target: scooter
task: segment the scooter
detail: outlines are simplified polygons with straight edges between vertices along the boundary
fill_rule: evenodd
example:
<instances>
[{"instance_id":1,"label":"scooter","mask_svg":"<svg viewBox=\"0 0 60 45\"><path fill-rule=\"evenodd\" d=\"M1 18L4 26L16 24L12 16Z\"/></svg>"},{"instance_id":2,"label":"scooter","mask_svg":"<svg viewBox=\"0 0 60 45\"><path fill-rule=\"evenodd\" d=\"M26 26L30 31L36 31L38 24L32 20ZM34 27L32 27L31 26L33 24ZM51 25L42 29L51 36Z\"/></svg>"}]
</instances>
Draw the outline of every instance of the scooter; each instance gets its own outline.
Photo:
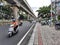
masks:
<instances>
[{"instance_id":1,"label":"scooter","mask_svg":"<svg viewBox=\"0 0 60 45\"><path fill-rule=\"evenodd\" d=\"M16 30L15 32L14 29L14 25L12 25L14 24L10 25L10 27L8 31L8 37L10 37L18 32L19 28L19 25Z\"/></svg>"}]
</instances>

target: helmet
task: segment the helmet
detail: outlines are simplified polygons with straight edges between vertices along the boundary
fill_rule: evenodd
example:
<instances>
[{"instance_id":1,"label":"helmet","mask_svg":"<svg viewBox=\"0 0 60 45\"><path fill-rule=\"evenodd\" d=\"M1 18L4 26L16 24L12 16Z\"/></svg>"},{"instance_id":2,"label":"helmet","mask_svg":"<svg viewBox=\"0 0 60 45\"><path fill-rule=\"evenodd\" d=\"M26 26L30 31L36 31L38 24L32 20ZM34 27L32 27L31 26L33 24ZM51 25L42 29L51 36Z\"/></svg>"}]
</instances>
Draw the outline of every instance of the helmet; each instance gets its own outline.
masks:
<instances>
[{"instance_id":1,"label":"helmet","mask_svg":"<svg viewBox=\"0 0 60 45\"><path fill-rule=\"evenodd\" d=\"M17 20L13 19L11 20L14 22Z\"/></svg>"}]
</instances>

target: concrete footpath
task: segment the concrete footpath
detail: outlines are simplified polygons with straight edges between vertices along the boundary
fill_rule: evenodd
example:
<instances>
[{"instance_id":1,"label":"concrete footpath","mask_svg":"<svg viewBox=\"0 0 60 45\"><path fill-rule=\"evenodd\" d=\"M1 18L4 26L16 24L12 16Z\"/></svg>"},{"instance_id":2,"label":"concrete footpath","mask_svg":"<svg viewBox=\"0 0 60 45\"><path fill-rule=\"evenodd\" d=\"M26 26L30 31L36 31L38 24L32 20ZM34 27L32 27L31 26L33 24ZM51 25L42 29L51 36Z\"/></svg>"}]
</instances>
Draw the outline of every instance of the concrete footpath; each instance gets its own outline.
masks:
<instances>
[{"instance_id":1,"label":"concrete footpath","mask_svg":"<svg viewBox=\"0 0 60 45\"><path fill-rule=\"evenodd\" d=\"M40 24L38 23L36 23L36 25L33 31L33 33L29 41L28 45L42 45L43 43L42 44L42 39L40 31Z\"/></svg>"},{"instance_id":2,"label":"concrete footpath","mask_svg":"<svg viewBox=\"0 0 60 45\"><path fill-rule=\"evenodd\" d=\"M36 23L36 25L34 29L33 33L29 41L28 45L60 45L60 30L55 30L54 26L50 27L47 25L42 26L40 23Z\"/></svg>"}]
</instances>

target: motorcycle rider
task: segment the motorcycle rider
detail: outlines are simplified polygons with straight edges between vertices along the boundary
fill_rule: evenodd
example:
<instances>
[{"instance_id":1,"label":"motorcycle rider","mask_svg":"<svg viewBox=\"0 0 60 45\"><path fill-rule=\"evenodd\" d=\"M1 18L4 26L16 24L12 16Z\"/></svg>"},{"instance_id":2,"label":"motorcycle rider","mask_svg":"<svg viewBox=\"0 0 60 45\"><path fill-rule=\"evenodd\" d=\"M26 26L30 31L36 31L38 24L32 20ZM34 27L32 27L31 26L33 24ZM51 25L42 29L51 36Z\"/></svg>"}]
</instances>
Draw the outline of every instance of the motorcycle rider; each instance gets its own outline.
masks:
<instances>
[{"instance_id":1,"label":"motorcycle rider","mask_svg":"<svg viewBox=\"0 0 60 45\"><path fill-rule=\"evenodd\" d=\"M18 22L14 19L12 19L12 25L14 25L14 30L15 32L18 26Z\"/></svg>"}]
</instances>

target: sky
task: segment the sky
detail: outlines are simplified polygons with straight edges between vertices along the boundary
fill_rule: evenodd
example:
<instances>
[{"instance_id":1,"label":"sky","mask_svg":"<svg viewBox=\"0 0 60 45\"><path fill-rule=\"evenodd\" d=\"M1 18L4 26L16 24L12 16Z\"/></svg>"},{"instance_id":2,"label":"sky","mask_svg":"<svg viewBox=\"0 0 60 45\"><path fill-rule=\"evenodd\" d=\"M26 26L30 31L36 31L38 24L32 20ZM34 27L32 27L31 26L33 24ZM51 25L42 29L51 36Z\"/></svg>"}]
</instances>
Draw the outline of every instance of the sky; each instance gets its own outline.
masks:
<instances>
[{"instance_id":1,"label":"sky","mask_svg":"<svg viewBox=\"0 0 60 45\"><path fill-rule=\"evenodd\" d=\"M27 0L27 1L34 12L37 17L38 12L37 14L36 10L39 9L39 7L47 6L51 4L51 0Z\"/></svg>"}]
</instances>

